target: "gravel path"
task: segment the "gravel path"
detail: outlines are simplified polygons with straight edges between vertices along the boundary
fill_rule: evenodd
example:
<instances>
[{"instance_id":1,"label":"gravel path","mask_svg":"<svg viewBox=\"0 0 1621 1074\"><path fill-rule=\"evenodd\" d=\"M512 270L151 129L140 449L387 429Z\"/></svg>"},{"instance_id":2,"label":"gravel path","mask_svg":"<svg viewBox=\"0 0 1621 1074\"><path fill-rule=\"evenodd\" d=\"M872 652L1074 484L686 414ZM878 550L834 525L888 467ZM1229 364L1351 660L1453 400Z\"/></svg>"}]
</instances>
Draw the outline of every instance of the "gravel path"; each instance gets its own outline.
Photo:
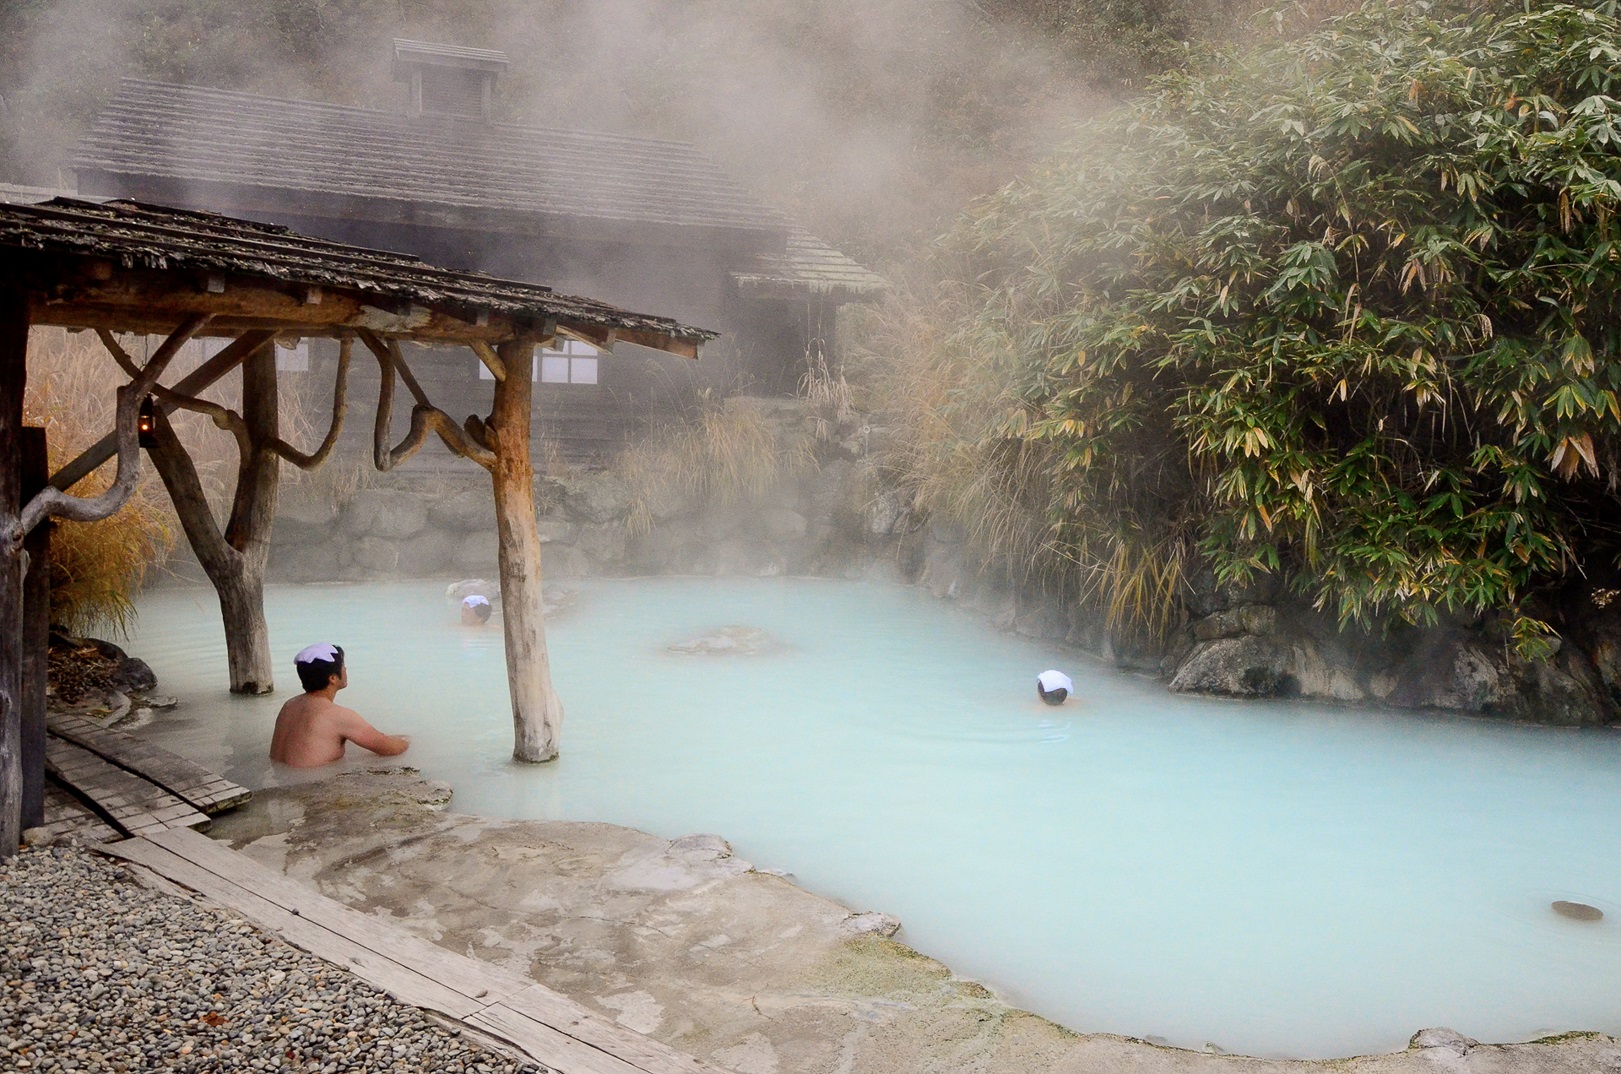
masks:
<instances>
[{"instance_id":1,"label":"gravel path","mask_svg":"<svg viewBox=\"0 0 1621 1074\"><path fill-rule=\"evenodd\" d=\"M432 1072L436 1074L513 1074L546 1070L479 1048L343 971L304 953L228 912L137 884L121 867L78 846L31 848L0 864L0 1070L80 1072L169 1071Z\"/></svg>"}]
</instances>

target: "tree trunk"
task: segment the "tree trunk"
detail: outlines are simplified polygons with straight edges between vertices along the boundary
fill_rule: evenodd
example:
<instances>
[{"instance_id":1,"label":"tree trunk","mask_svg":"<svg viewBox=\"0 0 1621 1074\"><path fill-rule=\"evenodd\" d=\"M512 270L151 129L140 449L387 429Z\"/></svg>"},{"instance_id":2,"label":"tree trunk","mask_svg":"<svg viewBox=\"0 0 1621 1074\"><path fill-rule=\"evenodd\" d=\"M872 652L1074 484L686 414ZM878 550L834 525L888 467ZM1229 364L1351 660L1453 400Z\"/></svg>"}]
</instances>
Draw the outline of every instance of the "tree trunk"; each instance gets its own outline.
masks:
<instances>
[{"instance_id":1,"label":"tree trunk","mask_svg":"<svg viewBox=\"0 0 1621 1074\"><path fill-rule=\"evenodd\" d=\"M273 691L273 669L268 631L263 610L263 583L279 490L279 458L269 447L278 438L278 401L275 348L272 344L253 353L243 364L243 415L253 450L241 461L232 513L224 541L237 552L235 576L225 583L217 581L225 627L232 692L252 694Z\"/></svg>"},{"instance_id":2,"label":"tree trunk","mask_svg":"<svg viewBox=\"0 0 1621 1074\"><path fill-rule=\"evenodd\" d=\"M273 690L269 637L264 611L262 570L255 572L243 569L228 577L210 577L218 594L227 648L231 692L242 694L263 694Z\"/></svg>"},{"instance_id":3,"label":"tree trunk","mask_svg":"<svg viewBox=\"0 0 1621 1074\"><path fill-rule=\"evenodd\" d=\"M20 844L23 783L21 748L23 704L23 574L21 534L15 532L23 507L21 499L22 415L28 335L28 307L26 294L16 289L0 289L0 860L11 856Z\"/></svg>"},{"instance_id":4,"label":"tree trunk","mask_svg":"<svg viewBox=\"0 0 1621 1074\"><path fill-rule=\"evenodd\" d=\"M512 340L498 349L507 375L496 383L493 410L486 430L496 457L492 475L499 546L499 573L505 620L505 649L515 731L514 759L523 762L545 762L557 757L563 710L552 684L543 622L541 552L534 506L530 437L533 342Z\"/></svg>"},{"instance_id":5,"label":"tree trunk","mask_svg":"<svg viewBox=\"0 0 1621 1074\"><path fill-rule=\"evenodd\" d=\"M156 446L148 452L168 492L187 539L219 596L227 645L230 688L233 693L260 694L273 690L273 666L262 600L264 575L277 497L279 460L267 446L275 440L277 402L273 345L266 343L243 363L243 419L248 431L248 449L242 453L231 516L223 535L215 521L191 459L160 408L155 421Z\"/></svg>"}]
</instances>

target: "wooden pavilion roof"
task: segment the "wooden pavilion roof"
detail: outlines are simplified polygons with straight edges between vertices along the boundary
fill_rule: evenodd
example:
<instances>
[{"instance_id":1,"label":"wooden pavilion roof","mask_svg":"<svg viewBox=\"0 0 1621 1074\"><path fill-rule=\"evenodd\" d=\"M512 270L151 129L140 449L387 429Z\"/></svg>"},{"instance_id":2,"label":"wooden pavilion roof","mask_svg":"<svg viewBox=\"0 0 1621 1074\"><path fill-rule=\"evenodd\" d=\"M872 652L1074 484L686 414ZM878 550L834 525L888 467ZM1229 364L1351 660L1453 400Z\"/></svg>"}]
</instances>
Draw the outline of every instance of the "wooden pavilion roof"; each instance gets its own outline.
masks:
<instances>
[{"instance_id":1,"label":"wooden pavilion roof","mask_svg":"<svg viewBox=\"0 0 1621 1074\"><path fill-rule=\"evenodd\" d=\"M32 294L31 323L128 331L168 332L180 318L204 313L211 318L203 334L230 334L253 329L295 331L302 335L340 335L359 329L426 342L493 344L521 336L543 337L558 331L605 347L622 340L690 357L717 333L583 298L555 293L546 286L435 267L414 257L312 238L283 228L213 214L121 201L98 203L61 198L40 204L0 204L0 274Z\"/></svg>"}]
</instances>

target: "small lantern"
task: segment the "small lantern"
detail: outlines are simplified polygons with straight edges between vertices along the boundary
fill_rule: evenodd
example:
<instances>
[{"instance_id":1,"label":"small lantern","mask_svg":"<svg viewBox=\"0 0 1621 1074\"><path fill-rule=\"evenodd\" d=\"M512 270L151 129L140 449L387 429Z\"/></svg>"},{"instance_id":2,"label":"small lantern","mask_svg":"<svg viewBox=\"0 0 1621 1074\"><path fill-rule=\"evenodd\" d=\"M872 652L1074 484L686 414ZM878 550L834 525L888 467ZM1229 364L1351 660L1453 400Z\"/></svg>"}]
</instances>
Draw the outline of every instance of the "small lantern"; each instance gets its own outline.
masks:
<instances>
[{"instance_id":1,"label":"small lantern","mask_svg":"<svg viewBox=\"0 0 1621 1074\"><path fill-rule=\"evenodd\" d=\"M139 407L137 427L138 435L138 443L141 448L149 449L157 446L157 439L155 431L155 401L153 396L148 395L142 401Z\"/></svg>"}]
</instances>

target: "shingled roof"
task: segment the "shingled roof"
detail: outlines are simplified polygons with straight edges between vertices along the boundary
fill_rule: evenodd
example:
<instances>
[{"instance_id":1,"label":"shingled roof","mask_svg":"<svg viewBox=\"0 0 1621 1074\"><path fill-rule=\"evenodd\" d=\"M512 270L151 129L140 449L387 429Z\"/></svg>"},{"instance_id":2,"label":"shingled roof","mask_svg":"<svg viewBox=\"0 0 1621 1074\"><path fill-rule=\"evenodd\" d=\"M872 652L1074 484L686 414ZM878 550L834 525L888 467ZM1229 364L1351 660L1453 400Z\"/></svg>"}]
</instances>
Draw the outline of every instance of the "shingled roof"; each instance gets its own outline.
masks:
<instances>
[{"instance_id":1,"label":"shingled roof","mask_svg":"<svg viewBox=\"0 0 1621 1074\"><path fill-rule=\"evenodd\" d=\"M770 298L803 297L807 294L839 301L873 301L880 297L889 285L883 278L802 229L794 228L789 234L786 251L781 254L761 254L750 269L731 273L742 292Z\"/></svg>"},{"instance_id":2,"label":"shingled roof","mask_svg":"<svg viewBox=\"0 0 1621 1074\"><path fill-rule=\"evenodd\" d=\"M0 272L15 273L19 279L59 277L67 282L40 293L38 323L68 323L53 312L56 308L88 309L115 299L95 296L96 284L60 272L61 264L89 259L136 270L189 274L196 291L223 289L227 278L286 295L285 318L307 329L320 326L323 289L357 299L361 313L344 320L334 311L331 329L370 327L385 332L390 322L416 330L442 320L447 335L472 334L496 317L531 323L553 322L572 329L607 328L628 341L685 352L716 334L662 317L639 314L588 299L559 294L542 285L435 267L414 257L307 237L285 228L207 213L126 202L96 203L60 198L40 204L0 204ZM250 316L260 323L276 321L275 308L256 308ZM134 297L124 290L115 301L129 303ZM365 323L365 309L376 310L372 324ZM226 314L215 322L226 326L233 320Z\"/></svg>"},{"instance_id":3,"label":"shingled roof","mask_svg":"<svg viewBox=\"0 0 1621 1074\"><path fill-rule=\"evenodd\" d=\"M139 176L169 181L179 191L191 184L214 184L239 190L290 191L306 199L342 198L349 215L424 222L420 206L441 206L504 214L539 231L561 225L578 232L582 221L728 232L779 247L788 221L760 202L689 144L630 136L427 117L127 78L79 147L74 161L81 191L98 191L97 176Z\"/></svg>"}]
</instances>

